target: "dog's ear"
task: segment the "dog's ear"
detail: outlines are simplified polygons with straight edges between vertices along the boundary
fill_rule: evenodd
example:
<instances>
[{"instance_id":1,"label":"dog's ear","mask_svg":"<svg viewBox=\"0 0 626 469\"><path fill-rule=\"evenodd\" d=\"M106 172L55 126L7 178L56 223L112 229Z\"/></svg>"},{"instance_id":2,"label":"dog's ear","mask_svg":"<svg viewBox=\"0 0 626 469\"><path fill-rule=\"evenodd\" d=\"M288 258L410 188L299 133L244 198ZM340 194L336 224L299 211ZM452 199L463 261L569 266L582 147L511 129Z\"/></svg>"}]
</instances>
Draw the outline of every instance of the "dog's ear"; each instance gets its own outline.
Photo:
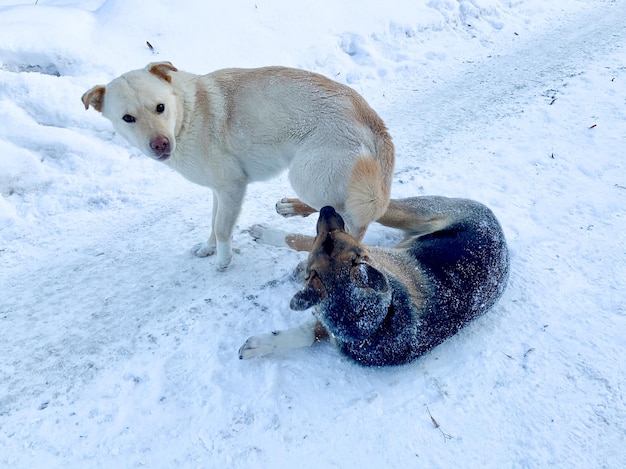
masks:
<instances>
[{"instance_id":1,"label":"dog's ear","mask_svg":"<svg viewBox=\"0 0 626 469\"><path fill-rule=\"evenodd\" d=\"M320 303L327 297L327 293L321 281L316 276L314 278L306 282L305 286L300 291L295 294L290 303L290 309L297 311L302 311L307 309Z\"/></svg>"},{"instance_id":2,"label":"dog's ear","mask_svg":"<svg viewBox=\"0 0 626 469\"><path fill-rule=\"evenodd\" d=\"M367 263L361 262L351 269L351 278L359 288L370 288L378 292L386 292L389 288L389 284L385 275L381 272Z\"/></svg>"},{"instance_id":3,"label":"dog's ear","mask_svg":"<svg viewBox=\"0 0 626 469\"><path fill-rule=\"evenodd\" d=\"M102 108L106 89L104 85L97 85L92 88L86 92L82 95L81 99L85 107L85 109L89 109L90 104L97 112L102 112Z\"/></svg>"},{"instance_id":4,"label":"dog's ear","mask_svg":"<svg viewBox=\"0 0 626 469\"><path fill-rule=\"evenodd\" d=\"M179 70L170 62L165 61L163 62L155 62L148 64L147 68L149 72L155 75L159 78L164 80L169 83L171 83L171 77L170 72L176 72Z\"/></svg>"}]
</instances>

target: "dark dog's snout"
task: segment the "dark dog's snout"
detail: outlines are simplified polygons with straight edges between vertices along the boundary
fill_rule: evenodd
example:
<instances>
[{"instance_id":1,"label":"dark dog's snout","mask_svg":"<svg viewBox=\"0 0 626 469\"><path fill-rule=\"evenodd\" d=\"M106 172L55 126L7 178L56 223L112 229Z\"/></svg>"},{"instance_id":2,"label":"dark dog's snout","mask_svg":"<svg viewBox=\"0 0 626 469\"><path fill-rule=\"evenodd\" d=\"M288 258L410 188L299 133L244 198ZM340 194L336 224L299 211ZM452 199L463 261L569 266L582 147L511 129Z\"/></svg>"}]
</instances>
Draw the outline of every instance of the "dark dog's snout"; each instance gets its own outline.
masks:
<instances>
[{"instance_id":1,"label":"dark dog's snout","mask_svg":"<svg viewBox=\"0 0 626 469\"><path fill-rule=\"evenodd\" d=\"M318 228L318 234L322 228L326 231L345 230L345 225L343 220L341 216L337 213L333 207L329 206L324 206L320 211L317 228Z\"/></svg>"},{"instance_id":2,"label":"dark dog's snout","mask_svg":"<svg viewBox=\"0 0 626 469\"><path fill-rule=\"evenodd\" d=\"M157 157L161 157L167 155L169 155L170 151L170 142L168 138L162 135L156 137L150 141L150 147L153 152Z\"/></svg>"},{"instance_id":3,"label":"dark dog's snout","mask_svg":"<svg viewBox=\"0 0 626 469\"><path fill-rule=\"evenodd\" d=\"M337 214L334 208L330 206L324 206L320 211L320 217L325 218L331 217Z\"/></svg>"}]
</instances>

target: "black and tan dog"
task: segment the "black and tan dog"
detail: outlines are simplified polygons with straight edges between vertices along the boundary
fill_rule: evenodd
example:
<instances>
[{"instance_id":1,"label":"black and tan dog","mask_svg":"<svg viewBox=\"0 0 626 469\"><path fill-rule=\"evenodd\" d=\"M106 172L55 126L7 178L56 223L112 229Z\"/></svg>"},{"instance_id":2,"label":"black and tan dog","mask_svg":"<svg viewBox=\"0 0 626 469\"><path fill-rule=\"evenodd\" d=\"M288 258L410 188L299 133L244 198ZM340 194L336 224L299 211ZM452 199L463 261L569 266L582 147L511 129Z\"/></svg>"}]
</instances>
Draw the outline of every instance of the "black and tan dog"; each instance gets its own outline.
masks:
<instances>
[{"instance_id":1,"label":"black and tan dog","mask_svg":"<svg viewBox=\"0 0 626 469\"><path fill-rule=\"evenodd\" d=\"M406 238L394 248L364 246L346 232L342 219L331 206L323 208L320 213L314 245L307 262L304 286L291 300L291 308L297 311L315 307L313 318L296 328L250 337L240 349L240 357L245 359L265 355L277 350L308 346L327 336L341 352L361 364L377 366L403 364L415 359L453 335L468 322L490 309L502 294L508 278L509 258L505 238L499 223L489 208L475 201L440 197L417 197L401 200L392 200L386 213L378 222L405 231Z\"/></svg>"}]
</instances>

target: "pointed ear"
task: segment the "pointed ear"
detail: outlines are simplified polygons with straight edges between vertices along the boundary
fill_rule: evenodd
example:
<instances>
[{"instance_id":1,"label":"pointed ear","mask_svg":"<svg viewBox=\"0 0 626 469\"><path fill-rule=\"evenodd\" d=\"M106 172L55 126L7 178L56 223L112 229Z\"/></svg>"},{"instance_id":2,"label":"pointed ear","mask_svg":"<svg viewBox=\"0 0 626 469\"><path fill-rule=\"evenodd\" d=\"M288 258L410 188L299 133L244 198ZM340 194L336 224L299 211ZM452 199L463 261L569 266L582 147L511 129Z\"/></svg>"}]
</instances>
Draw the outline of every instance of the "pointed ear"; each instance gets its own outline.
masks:
<instances>
[{"instance_id":1,"label":"pointed ear","mask_svg":"<svg viewBox=\"0 0 626 469\"><path fill-rule=\"evenodd\" d=\"M388 280L384 274L367 263L360 263L351 269L351 279L361 288L370 288L378 292L385 292L388 290L389 286Z\"/></svg>"},{"instance_id":2,"label":"pointed ear","mask_svg":"<svg viewBox=\"0 0 626 469\"><path fill-rule=\"evenodd\" d=\"M149 72L155 75L159 78L164 80L169 83L171 83L171 77L170 72L176 72L179 70L170 62L152 62L147 67Z\"/></svg>"},{"instance_id":3,"label":"pointed ear","mask_svg":"<svg viewBox=\"0 0 626 469\"><path fill-rule=\"evenodd\" d=\"M306 282L304 287L300 291L295 294L290 303L290 309L297 311L302 311L318 304L327 297L327 293L319 279L315 279Z\"/></svg>"},{"instance_id":4,"label":"pointed ear","mask_svg":"<svg viewBox=\"0 0 626 469\"><path fill-rule=\"evenodd\" d=\"M85 107L85 109L89 109L90 104L97 112L102 112L102 109L106 87L102 85L97 85L92 88L83 94L81 99Z\"/></svg>"}]
</instances>

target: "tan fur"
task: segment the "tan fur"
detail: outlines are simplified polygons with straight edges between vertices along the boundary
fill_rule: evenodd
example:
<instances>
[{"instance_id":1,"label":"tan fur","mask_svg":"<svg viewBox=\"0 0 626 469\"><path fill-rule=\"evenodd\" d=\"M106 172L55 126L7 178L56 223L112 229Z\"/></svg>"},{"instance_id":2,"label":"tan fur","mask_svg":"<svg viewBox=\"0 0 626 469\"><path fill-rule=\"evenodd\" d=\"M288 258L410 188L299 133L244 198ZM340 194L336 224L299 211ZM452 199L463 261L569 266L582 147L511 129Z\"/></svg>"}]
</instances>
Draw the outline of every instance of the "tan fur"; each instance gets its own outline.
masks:
<instances>
[{"instance_id":1,"label":"tan fur","mask_svg":"<svg viewBox=\"0 0 626 469\"><path fill-rule=\"evenodd\" d=\"M179 70L169 62L161 62L159 63L154 63L149 67L149 72L153 74L159 78L164 80L169 83L171 83L171 76L169 72L175 72Z\"/></svg>"},{"instance_id":2,"label":"tan fur","mask_svg":"<svg viewBox=\"0 0 626 469\"><path fill-rule=\"evenodd\" d=\"M285 241L288 247L294 250L301 252L311 252L314 237L300 234L286 234L285 237Z\"/></svg>"},{"instance_id":3,"label":"tan fur","mask_svg":"<svg viewBox=\"0 0 626 469\"><path fill-rule=\"evenodd\" d=\"M354 165L350 178L346 208L352 219L351 221L354 226L360 227L367 226L372 220L376 220L383 215L389 202L389 192L382 179L380 167L373 158L365 157L357 160Z\"/></svg>"},{"instance_id":4,"label":"tan fur","mask_svg":"<svg viewBox=\"0 0 626 469\"><path fill-rule=\"evenodd\" d=\"M294 212L290 215L296 215L306 217L318 211L296 198L282 198L276 205L276 210L280 213L287 206Z\"/></svg>"},{"instance_id":5,"label":"tan fur","mask_svg":"<svg viewBox=\"0 0 626 469\"><path fill-rule=\"evenodd\" d=\"M403 230L409 236L431 233L442 229L450 223L449 216L443 214L419 213L416 208L411 208L419 216L409 217L406 216L407 210L407 202L404 200L391 199L384 214L376 220L379 224Z\"/></svg>"},{"instance_id":6,"label":"tan fur","mask_svg":"<svg viewBox=\"0 0 626 469\"><path fill-rule=\"evenodd\" d=\"M369 224L383 214L389 198L394 162L393 144L382 120L354 90L315 73L281 67L219 70L206 75L196 75L179 70L169 62L158 62L122 75L105 86L97 85L82 95L85 108L93 107L111 121L117 132L147 155L170 166L191 181L211 188L213 192L212 232L207 242L195 246L194 251L199 257L217 253L218 268L223 269L230 264L232 233L249 182L268 179L289 168L289 179L298 196L277 204L277 210L282 216L307 215L327 205L333 206L345 217L348 231L361 239ZM303 237L287 238L269 230L257 230L255 236L259 241L298 248L310 246L310 241Z\"/></svg>"},{"instance_id":7,"label":"tan fur","mask_svg":"<svg viewBox=\"0 0 626 469\"><path fill-rule=\"evenodd\" d=\"M104 99L105 91L105 87L100 85L94 87L82 95L81 99L86 109L88 109L90 105L99 112L101 112Z\"/></svg>"}]
</instances>

